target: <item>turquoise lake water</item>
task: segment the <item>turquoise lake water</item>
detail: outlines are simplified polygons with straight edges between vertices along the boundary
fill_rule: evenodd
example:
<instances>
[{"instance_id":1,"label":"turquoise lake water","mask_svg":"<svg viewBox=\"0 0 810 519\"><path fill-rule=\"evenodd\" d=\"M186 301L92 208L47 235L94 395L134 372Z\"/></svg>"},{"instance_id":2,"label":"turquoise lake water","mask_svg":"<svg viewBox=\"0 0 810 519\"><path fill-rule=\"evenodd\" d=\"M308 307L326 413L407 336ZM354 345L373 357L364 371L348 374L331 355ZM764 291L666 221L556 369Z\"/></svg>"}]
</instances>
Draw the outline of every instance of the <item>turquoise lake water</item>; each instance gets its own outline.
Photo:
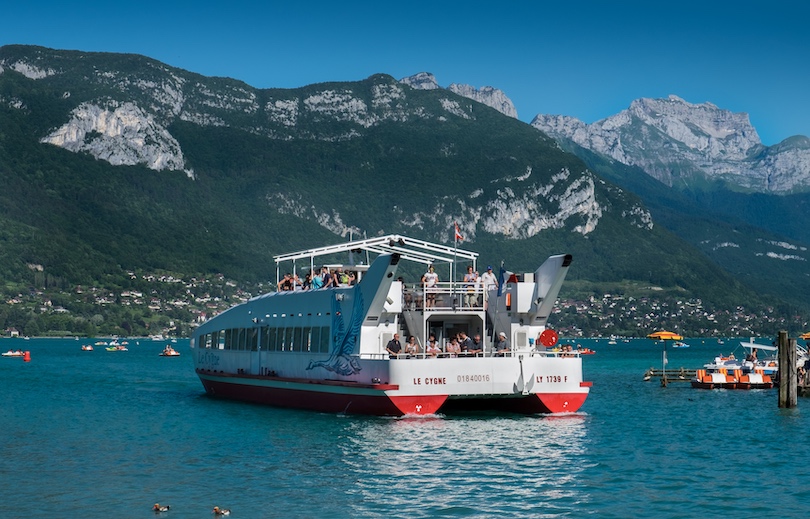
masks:
<instances>
[{"instance_id":1,"label":"turquoise lake water","mask_svg":"<svg viewBox=\"0 0 810 519\"><path fill-rule=\"evenodd\" d=\"M801 517L809 513L810 399L800 398L796 409L778 409L776 390L696 390L681 382L662 389L658 381L642 382L645 369L661 366L661 346L646 339L608 345L606 340L576 341L598 353L584 358L586 379L595 383L580 413L563 416L524 416L494 413L399 419L332 415L274 408L208 398L194 373L187 341L175 345L182 355L174 359L157 356L166 342L131 341L129 352L80 351L81 341L49 339L2 339L0 351L19 348L31 352L31 360L0 358L2 390L0 480L6 517L154 518L153 503L171 505L164 518L210 518L213 505L230 508L234 518L291 517L642 517L675 518L716 515L727 517ZM692 340L688 349L668 350L669 367L695 368L738 347L738 340Z\"/></svg>"}]
</instances>

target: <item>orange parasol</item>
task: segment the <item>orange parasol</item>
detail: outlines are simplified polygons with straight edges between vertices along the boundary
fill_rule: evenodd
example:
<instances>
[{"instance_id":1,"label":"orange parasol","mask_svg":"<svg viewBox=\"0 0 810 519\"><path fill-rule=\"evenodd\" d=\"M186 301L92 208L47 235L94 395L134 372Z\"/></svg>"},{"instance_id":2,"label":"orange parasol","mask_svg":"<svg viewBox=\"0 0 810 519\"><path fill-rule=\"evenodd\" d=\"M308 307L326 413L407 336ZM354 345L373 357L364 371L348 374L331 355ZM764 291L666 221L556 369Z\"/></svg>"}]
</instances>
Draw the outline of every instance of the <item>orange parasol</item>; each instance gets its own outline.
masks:
<instances>
[{"instance_id":1,"label":"orange parasol","mask_svg":"<svg viewBox=\"0 0 810 519\"><path fill-rule=\"evenodd\" d=\"M659 340L682 340L683 338L682 336L670 331L659 331L648 335L647 337L652 339Z\"/></svg>"}]
</instances>

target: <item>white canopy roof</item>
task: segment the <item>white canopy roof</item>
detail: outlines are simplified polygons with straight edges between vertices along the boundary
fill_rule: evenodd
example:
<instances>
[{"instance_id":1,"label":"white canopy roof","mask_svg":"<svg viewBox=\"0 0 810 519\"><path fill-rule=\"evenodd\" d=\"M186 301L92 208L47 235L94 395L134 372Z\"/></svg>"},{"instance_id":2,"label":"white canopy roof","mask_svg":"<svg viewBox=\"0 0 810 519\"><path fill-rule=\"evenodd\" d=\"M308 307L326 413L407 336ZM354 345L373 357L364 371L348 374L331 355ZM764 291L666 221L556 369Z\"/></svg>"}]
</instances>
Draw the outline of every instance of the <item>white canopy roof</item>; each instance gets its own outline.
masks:
<instances>
[{"instance_id":1,"label":"white canopy roof","mask_svg":"<svg viewBox=\"0 0 810 519\"><path fill-rule=\"evenodd\" d=\"M450 267L452 277L452 270L456 262L460 260L473 263L474 269L477 262L478 253L448 245L438 244L394 234L375 238L351 241L333 245L274 256L278 271L280 263L289 261L293 263L293 270L297 260L307 259L310 267L321 263L314 260L317 258L343 252L365 252L377 255L385 253L398 253L402 259L424 264L447 263Z\"/></svg>"}]
</instances>

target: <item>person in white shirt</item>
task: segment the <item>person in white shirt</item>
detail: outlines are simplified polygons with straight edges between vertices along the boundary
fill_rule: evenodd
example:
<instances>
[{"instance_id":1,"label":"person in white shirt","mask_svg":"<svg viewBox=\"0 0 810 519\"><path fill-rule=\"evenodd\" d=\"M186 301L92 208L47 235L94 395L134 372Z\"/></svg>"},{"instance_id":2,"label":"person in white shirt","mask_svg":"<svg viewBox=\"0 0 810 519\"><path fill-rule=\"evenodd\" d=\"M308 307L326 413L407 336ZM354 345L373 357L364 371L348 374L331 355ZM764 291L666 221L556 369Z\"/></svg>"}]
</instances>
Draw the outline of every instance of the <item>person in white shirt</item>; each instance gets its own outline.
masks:
<instances>
[{"instance_id":1,"label":"person in white shirt","mask_svg":"<svg viewBox=\"0 0 810 519\"><path fill-rule=\"evenodd\" d=\"M481 276L481 280L484 286L484 289L487 291L498 288L498 281L492 270L492 266L488 266L486 272Z\"/></svg>"},{"instance_id":2,"label":"person in white shirt","mask_svg":"<svg viewBox=\"0 0 810 519\"><path fill-rule=\"evenodd\" d=\"M425 308L431 308L435 307L436 290L439 279L438 274L435 273L434 265L430 265L427 272L423 275L422 280L423 287L425 291L426 300L425 303Z\"/></svg>"}]
</instances>

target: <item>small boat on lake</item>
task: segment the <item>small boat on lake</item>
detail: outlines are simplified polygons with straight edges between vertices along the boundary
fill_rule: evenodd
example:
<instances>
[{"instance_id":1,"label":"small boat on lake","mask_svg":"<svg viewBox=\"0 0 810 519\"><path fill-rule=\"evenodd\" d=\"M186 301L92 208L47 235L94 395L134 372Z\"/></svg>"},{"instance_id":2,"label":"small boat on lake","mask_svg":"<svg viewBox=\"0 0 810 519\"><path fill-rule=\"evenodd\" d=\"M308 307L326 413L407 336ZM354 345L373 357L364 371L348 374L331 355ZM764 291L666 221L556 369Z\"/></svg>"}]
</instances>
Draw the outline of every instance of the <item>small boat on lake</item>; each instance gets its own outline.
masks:
<instances>
[{"instance_id":1,"label":"small boat on lake","mask_svg":"<svg viewBox=\"0 0 810 519\"><path fill-rule=\"evenodd\" d=\"M121 344L117 344L119 345L108 346L106 347L106 351L128 351L127 347Z\"/></svg>"},{"instance_id":2,"label":"small boat on lake","mask_svg":"<svg viewBox=\"0 0 810 519\"><path fill-rule=\"evenodd\" d=\"M278 286L289 289L263 294L231 308L197 327L189 344L197 374L209 395L265 404L335 413L402 416L442 413L458 410L490 410L525 413L552 413L575 412L583 405L592 384L583 379L581 355L575 351L562 353L548 350L557 343L557 334L546 325L573 257L566 254L551 256L533 272L517 275L502 269L498 287L457 281L456 263L476 266L478 253L395 235L390 235L276 256ZM324 270L350 271L356 279L325 288L303 290L296 282L301 262L314 277ZM436 281L431 268L421 282L408 284L396 275L401 264L407 260L421 269L439 265L447 282ZM442 347L456 336L470 338L480 335L480 345L462 351ZM394 335L415 338L415 350L397 350ZM352 261L360 256L377 258L364 265ZM348 263L325 263L348 255Z\"/></svg>"},{"instance_id":3,"label":"small boat on lake","mask_svg":"<svg viewBox=\"0 0 810 519\"><path fill-rule=\"evenodd\" d=\"M180 356L180 353L175 350L174 348L169 345L167 345L164 349L159 355L160 356L169 357L173 357Z\"/></svg>"},{"instance_id":4,"label":"small boat on lake","mask_svg":"<svg viewBox=\"0 0 810 519\"><path fill-rule=\"evenodd\" d=\"M757 344L753 338L749 341L741 341L740 344L747 352L744 358L736 358L733 353L726 356L720 355L716 357L713 362L705 364L704 369L696 370L696 375L691 382L692 387L704 389L768 389L774 387L778 380L779 365L776 353L778 349L775 345ZM803 366L808 357L807 349L797 346L797 366ZM767 352L767 356L761 357L759 352Z\"/></svg>"},{"instance_id":5,"label":"small boat on lake","mask_svg":"<svg viewBox=\"0 0 810 519\"><path fill-rule=\"evenodd\" d=\"M24 352L20 350L10 350L1 354L3 357L18 358L23 358L24 356Z\"/></svg>"},{"instance_id":6,"label":"small boat on lake","mask_svg":"<svg viewBox=\"0 0 810 519\"><path fill-rule=\"evenodd\" d=\"M674 348L688 348L691 346L690 345L681 341L675 341L672 346Z\"/></svg>"},{"instance_id":7,"label":"small boat on lake","mask_svg":"<svg viewBox=\"0 0 810 519\"><path fill-rule=\"evenodd\" d=\"M93 351L94 349L93 345L82 345L81 348L82 351Z\"/></svg>"}]
</instances>

